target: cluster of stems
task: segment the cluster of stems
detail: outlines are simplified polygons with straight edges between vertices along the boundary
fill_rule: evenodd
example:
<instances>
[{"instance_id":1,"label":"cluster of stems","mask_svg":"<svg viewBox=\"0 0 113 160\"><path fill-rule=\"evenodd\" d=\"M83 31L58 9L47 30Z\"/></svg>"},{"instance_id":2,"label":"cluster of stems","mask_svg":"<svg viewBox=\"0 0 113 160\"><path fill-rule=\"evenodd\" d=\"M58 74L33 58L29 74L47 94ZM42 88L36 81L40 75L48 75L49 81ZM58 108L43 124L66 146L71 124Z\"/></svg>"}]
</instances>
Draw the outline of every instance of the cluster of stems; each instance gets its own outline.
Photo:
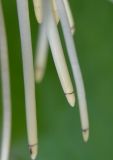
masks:
<instances>
[{"instance_id":1,"label":"cluster of stems","mask_svg":"<svg viewBox=\"0 0 113 160\"><path fill-rule=\"evenodd\" d=\"M49 46L50 46L53 59L57 72L63 91L68 102L73 108L75 105L75 90L73 85L71 79L68 69L68 66L66 62L62 46L58 29L58 24L61 23L61 25L64 37L67 50L68 56L70 62L74 80L75 83L79 106L81 125L83 137L84 141L87 142L89 135L89 124L86 98L83 80L77 56L75 45L73 38L75 31L75 25L73 17L68 0L33 0L35 14L37 19L37 21L40 25L39 36L38 36L36 52L35 59L35 64L33 64L33 56L31 34L29 12L28 0L16 0L20 32L22 53L24 82L25 92L26 119L27 126L28 140L30 153L32 160L36 158L38 151L37 121L36 112L35 86L35 82L41 82L44 76L45 71L47 62L48 54L48 50ZM6 38L5 28L2 7L0 1L0 57L2 81L3 97L3 111L4 115L3 122L3 130L1 152L1 160L8 160L9 156L11 131L11 111L10 88L9 76L8 55L8 50Z\"/></svg>"}]
</instances>

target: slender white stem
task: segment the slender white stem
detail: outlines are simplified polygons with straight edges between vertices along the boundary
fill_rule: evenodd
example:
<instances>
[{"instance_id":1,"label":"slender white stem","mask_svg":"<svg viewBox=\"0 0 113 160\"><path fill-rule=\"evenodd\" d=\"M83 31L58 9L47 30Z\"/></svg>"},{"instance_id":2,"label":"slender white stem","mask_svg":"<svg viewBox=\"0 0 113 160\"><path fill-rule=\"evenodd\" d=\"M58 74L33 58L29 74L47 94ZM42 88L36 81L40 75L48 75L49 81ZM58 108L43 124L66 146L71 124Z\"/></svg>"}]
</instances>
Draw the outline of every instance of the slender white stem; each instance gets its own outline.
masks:
<instances>
[{"instance_id":1,"label":"slender white stem","mask_svg":"<svg viewBox=\"0 0 113 160\"><path fill-rule=\"evenodd\" d=\"M1 72L2 88L3 105L3 125L2 138L1 151L0 160L8 160L9 158L10 147L11 135L11 101L10 84L9 68L8 57L8 47L6 37L5 27L3 14L1 0L0 2L0 56Z\"/></svg>"},{"instance_id":2,"label":"slender white stem","mask_svg":"<svg viewBox=\"0 0 113 160\"><path fill-rule=\"evenodd\" d=\"M42 23L43 16L42 11L42 0L33 0L34 8L36 17L38 22L41 23ZM58 24L59 21L59 17L57 12L56 3L55 1L57 0L53 0L51 1L53 8L53 12L55 19Z\"/></svg>"},{"instance_id":3,"label":"slender white stem","mask_svg":"<svg viewBox=\"0 0 113 160\"><path fill-rule=\"evenodd\" d=\"M68 1L69 0L63 0L66 11L66 12L68 19L71 30L71 32L74 36L75 30L75 25L73 16L71 10L70 5ZM60 19L59 14L58 16L58 11L56 3L56 0L52 0L53 8L53 14L55 17L55 19L57 23L57 25Z\"/></svg>"},{"instance_id":4,"label":"slender white stem","mask_svg":"<svg viewBox=\"0 0 113 160\"><path fill-rule=\"evenodd\" d=\"M48 41L45 29L44 23L42 23L40 27L39 35L37 43L36 53L35 62L35 78L37 82L41 82L43 78L45 71L47 62L48 52Z\"/></svg>"},{"instance_id":5,"label":"slender white stem","mask_svg":"<svg viewBox=\"0 0 113 160\"><path fill-rule=\"evenodd\" d=\"M59 22L59 16L57 11L56 0L52 0L51 3L52 1L52 6L53 14L55 18L56 23L58 24Z\"/></svg>"},{"instance_id":6,"label":"slender white stem","mask_svg":"<svg viewBox=\"0 0 113 160\"><path fill-rule=\"evenodd\" d=\"M63 0L65 8L69 22L69 23L71 30L72 34L76 33L75 32L75 25L73 16L71 10L70 5L68 1L69 0Z\"/></svg>"},{"instance_id":7,"label":"slender white stem","mask_svg":"<svg viewBox=\"0 0 113 160\"><path fill-rule=\"evenodd\" d=\"M43 79L46 67L48 54L48 42L44 28L44 26L43 21L40 28L38 39L37 42L36 54L35 59L35 76L36 82L39 82L39 84L42 80ZM66 10L69 22L72 34L74 34L75 29L73 17L71 11L68 0L63 0L65 5ZM34 5L36 14L38 18L37 18L39 23L40 21L41 18L42 20L42 6L41 8L42 4L42 1L38 0L34 0ZM52 0L53 14L58 25L59 19L56 3L56 0Z\"/></svg>"},{"instance_id":8,"label":"slender white stem","mask_svg":"<svg viewBox=\"0 0 113 160\"><path fill-rule=\"evenodd\" d=\"M33 159L35 159L37 154L38 141L37 138L37 127L36 110L35 92L35 91L34 72L33 67L32 46L31 41L31 39L30 22L29 17L28 0L17 0L17 6L19 22L20 31L21 39L22 52L23 66L24 79L25 93L26 112L27 124L27 129L28 135L29 147L32 160Z\"/></svg>"},{"instance_id":9,"label":"slender white stem","mask_svg":"<svg viewBox=\"0 0 113 160\"><path fill-rule=\"evenodd\" d=\"M66 11L67 16L69 21L69 23L71 30L71 32L74 36L75 30L75 25L73 16L71 10L70 5L68 1L69 0L63 0ZM60 19L60 18L58 14L58 8L57 10L56 0L52 0L53 10L53 14L57 23L57 25Z\"/></svg>"},{"instance_id":10,"label":"slender white stem","mask_svg":"<svg viewBox=\"0 0 113 160\"><path fill-rule=\"evenodd\" d=\"M43 22L42 21L40 28L39 34L37 42L36 52L35 61L35 76L36 82L39 82L39 84L42 80L43 79L46 68L48 53L48 41L45 29L45 26ZM37 10L37 13L36 13L38 17L37 20L38 18L38 22L40 18L41 19L43 18L39 15L42 15L42 11L41 10L42 10L41 4L42 6L42 2L39 1L41 0L36 1L38 0L34 0L35 13ZM57 12L57 10L55 0L52 1L53 13L56 21L58 24L59 18ZM39 10L35 8L41 8L40 10Z\"/></svg>"},{"instance_id":11,"label":"slender white stem","mask_svg":"<svg viewBox=\"0 0 113 160\"><path fill-rule=\"evenodd\" d=\"M67 47L69 59L71 64L73 73L76 86L77 90L79 105L80 113L81 123L83 134L84 141L87 141L89 136L89 124L87 108L86 96L84 86L81 72L79 64L75 47L73 38L71 32L69 24L67 14L66 16L66 12L63 1L61 0L56 0L57 5L58 9L59 16L61 20L61 23L65 39Z\"/></svg>"},{"instance_id":12,"label":"slender white stem","mask_svg":"<svg viewBox=\"0 0 113 160\"><path fill-rule=\"evenodd\" d=\"M66 97L71 106L74 106L75 104L75 96L73 88L70 77L67 66L66 64L64 55L63 50L62 48L60 39L56 24L55 20L52 14L52 9L50 9L51 11L49 15L49 17L47 23L47 33L48 39L52 52L53 59L56 67L59 78L63 89ZM52 4L49 1L50 5ZM49 6L48 9L50 8Z\"/></svg>"}]
</instances>

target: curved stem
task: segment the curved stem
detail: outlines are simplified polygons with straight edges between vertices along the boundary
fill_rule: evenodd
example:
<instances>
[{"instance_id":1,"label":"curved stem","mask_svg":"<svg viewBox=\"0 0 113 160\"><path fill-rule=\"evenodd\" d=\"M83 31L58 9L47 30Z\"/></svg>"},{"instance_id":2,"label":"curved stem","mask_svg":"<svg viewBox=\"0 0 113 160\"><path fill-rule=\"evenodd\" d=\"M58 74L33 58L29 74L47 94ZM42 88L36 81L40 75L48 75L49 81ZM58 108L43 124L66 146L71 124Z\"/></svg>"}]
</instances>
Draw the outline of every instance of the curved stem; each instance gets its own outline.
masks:
<instances>
[{"instance_id":1,"label":"curved stem","mask_svg":"<svg viewBox=\"0 0 113 160\"><path fill-rule=\"evenodd\" d=\"M2 138L1 151L0 160L8 160L9 158L10 147L11 135L11 101L10 84L9 70L8 57L8 47L6 37L5 27L3 13L1 3L0 1L0 55L1 71L2 88L3 105L3 125Z\"/></svg>"}]
</instances>

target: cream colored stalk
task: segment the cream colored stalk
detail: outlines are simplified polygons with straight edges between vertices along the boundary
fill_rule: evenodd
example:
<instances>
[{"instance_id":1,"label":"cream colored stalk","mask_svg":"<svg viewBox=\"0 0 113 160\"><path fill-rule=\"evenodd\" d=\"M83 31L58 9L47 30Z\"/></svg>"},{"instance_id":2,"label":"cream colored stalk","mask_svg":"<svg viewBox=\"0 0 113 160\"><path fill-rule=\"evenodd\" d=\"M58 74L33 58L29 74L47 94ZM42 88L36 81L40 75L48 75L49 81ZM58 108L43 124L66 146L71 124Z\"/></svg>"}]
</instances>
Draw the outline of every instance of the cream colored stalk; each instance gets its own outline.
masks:
<instances>
[{"instance_id":1,"label":"cream colored stalk","mask_svg":"<svg viewBox=\"0 0 113 160\"><path fill-rule=\"evenodd\" d=\"M48 46L47 37L46 37L44 29L43 24L42 25L39 33L39 37L37 42L37 46L35 60L35 76L36 82L41 82L44 76L45 71L47 62L48 52ZM71 31L73 35L75 31L75 27L73 18L70 8L68 0L63 0L65 5L66 11L70 25ZM42 21L42 1L40 0L36 0L32 1L34 2L35 13L38 21L40 24ZM53 12L53 14L57 23L59 22L59 18L56 4L56 0L52 0Z\"/></svg>"},{"instance_id":2,"label":"cream colored stalk","mask_svg":"<svg viewBox=\"0 0 113 160\"><path fill-rule=\"evenodd\" d=\"M38 22L41 23L42 23L43 16L42 11L42 1L44 0L33 0L34 8L36 17ZM59 21L59 19L56 6L55 0L50 1L52 2L53 9L53 13L55 17L57 24Z\"/></svg>"},{"instance_id":3,"label":"cream colored stalk","mask_svg":"<svg viewBox=\"0 0 113 160\"><path fill-rule=\"evenodd\" d=\"M67 67L65 60L64 54L63 51L61 44L60 38L58 32L56 24L54 19L51 13L49 21L47 25L47 34L51 50L52 50L52 54L53 58L57 71L60 81L66 97L70 105L73 106L75 105L75 97L73 88L70 77Z\"/></svg>"},{"instance_id":4,"label":"cream colored stalk","mask_svg":"<svg viewBox=\"0 0 113 160\"><path fill-rule=\"evenodd\" d=\"M36 17L38 22L41 23L42 23L42 0L33 0L34 8Z\"/></svg>"},{"instance_id":5,"label":"cream colored stalk","mask_svg":"<svg viewBox=\"0 0 113 160\"><path fill-rule=\"evenodd\" d=\"M68 17L69 22L72 34L74 34L75 30L75 26L73 17L70 7L68 0L63 0L65 6L66 12L66 13ZM43 18L42 11L42 0L33 0L34 8L36 17L38 22L41 23L42 23L42 16ZM53 14L57 23L58 24L60 17L59 19L58 10L56 4L56 0L51 0L52 5L53 9L52 8Z\"/></svg>"},{"instance_id":6,"label":"cream colored stalk","mask_svg":"<svg viewBox=\"0 0 113 160\"><path fill-rule=\"evenodd\" d=\"M1 148L0 160L9 160L10 147L11 135L11 101L10 84L9 68L8 55L8 48L6 36L4 20L2 7L1 0L0 3L0 68L1 72L2 88L3 107L3 129L2 133Z\"/></svg>"},{"instance_id":7,"label":"cream colored stalk","mask_svg":"<svg viewBox=\"0 0 113 160\"><path fill-rule=\"evenodd\" d=\"M75 32L75 25L72 13L70 7L68 0L63 0L65 8L65 12L66 11L69 22L69 23L71 30L72 34L76 33Z\"/></svg>"},{"instance_id":8,"label":"cream colored stalk","mask_svg":"<svg viewBox=\"0 0 113 160\"><path fill-rule=\"evenodd\" d=\"M37 154L38 145L37 132L37 125L36 112L36 108L35 91L34 73L33 64L32 50L31 39L30 22L29 17L28 0L17 0L17 6L19 22L20 31L21 41L22 51L23 69L24 78L25 94L26 113L27 123L27 128L29 147L32 160L33 159L35 159Z\"/></svg>"},{"instance_id":9,"label":"cream colored stalk","mask_svg":"<svg viewBox=\"0 0 113 160\"><path fill-rule=\"evenodd\" d=\"M47 60L48 54L48 41L46 33L44 24L42 23L40 27L39 36L37 43L36 53L35 60L35 76L36 82L41 82L43 78L45 72Z\"/></svg>"},{"instance_id":10,"label":"cream colored stalk","mask_svg":"<svg viewBox=\"0 0 113 160\"><path fill-rule=\"evenodd\" d=\"M89 124L88 115L87 106L85 90L83 82L83 80L79 64L75 47L73 38L71 32L70 26L68 21L68 17L67 17L65 8L64 4L62 0L56 0L56 2L60 19L61 21L62 28L64 35L67 48L68 52L69 59L71 64L74 78L77 90L79 104L80 114L81 123L83 136L85 143L88 139L89 135Z\"/></svg>"}]
</instances>

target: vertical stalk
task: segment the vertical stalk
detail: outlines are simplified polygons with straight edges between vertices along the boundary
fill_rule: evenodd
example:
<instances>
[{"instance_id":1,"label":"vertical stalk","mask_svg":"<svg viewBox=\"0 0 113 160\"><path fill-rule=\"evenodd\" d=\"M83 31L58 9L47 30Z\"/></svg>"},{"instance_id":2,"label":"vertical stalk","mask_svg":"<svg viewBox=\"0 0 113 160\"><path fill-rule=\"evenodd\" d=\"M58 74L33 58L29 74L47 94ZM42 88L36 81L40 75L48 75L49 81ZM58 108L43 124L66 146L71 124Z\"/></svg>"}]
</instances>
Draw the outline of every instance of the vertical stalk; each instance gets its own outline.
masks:
<instances>
[{"instance_id":1,"label":"vertical stalk","mask_svg":"<svg viewBox=\"0 0 113 160\"><path fill-rule=\"evenodd\" d=\"M8 55L8 47L7 43L5 27L3 13L1 1L0 2L0 56L1 72L2 87L2 91L3 107L3 125L2 138L1 151L0 160L8 160L9 158L10 147L11 135L11 101L10 84L9 68Z\"/></svg>"},{"instance_id":2,"label":"vertical stalk","mask_svg":"<svg viewBox=\"0 0 113 160\"><path fill-rule=\"evenodd\" d=\"M89 124L88 115L87 106L86 95L83 80L81 70L79 64L77 55L76 50L74 43L73 37L72 36L70 27L68 19L65 8L64 4L62 0L56 0L56 2L58 9L59 16L61 20L62 29L64 34L66 44L68 52L68 55L72 69L73 74L77 91L78 96L79 108L80 112L81 126L82 130L83 138L85 142L88 140L89 134Z\"/></svg>"},{"instance_id":3,"label":"vertical stalk","mask_svg":"<svg viewBox=\"0 0 113 160\"><path fill-rule=\"evenodd\" d=\"M34 72L33 63L32 50L31 37L30 24L29 15L28 0L17 0L17 6L19 23L21 40L22 51L23 69L24 78L25 94L26 113L27 127L28 139L31 158L34 159L35 159L37 154L38 145L37 132L37 127L36 110L36 106L35 93L35 89Z\"/></svg>"}]
</instances>

